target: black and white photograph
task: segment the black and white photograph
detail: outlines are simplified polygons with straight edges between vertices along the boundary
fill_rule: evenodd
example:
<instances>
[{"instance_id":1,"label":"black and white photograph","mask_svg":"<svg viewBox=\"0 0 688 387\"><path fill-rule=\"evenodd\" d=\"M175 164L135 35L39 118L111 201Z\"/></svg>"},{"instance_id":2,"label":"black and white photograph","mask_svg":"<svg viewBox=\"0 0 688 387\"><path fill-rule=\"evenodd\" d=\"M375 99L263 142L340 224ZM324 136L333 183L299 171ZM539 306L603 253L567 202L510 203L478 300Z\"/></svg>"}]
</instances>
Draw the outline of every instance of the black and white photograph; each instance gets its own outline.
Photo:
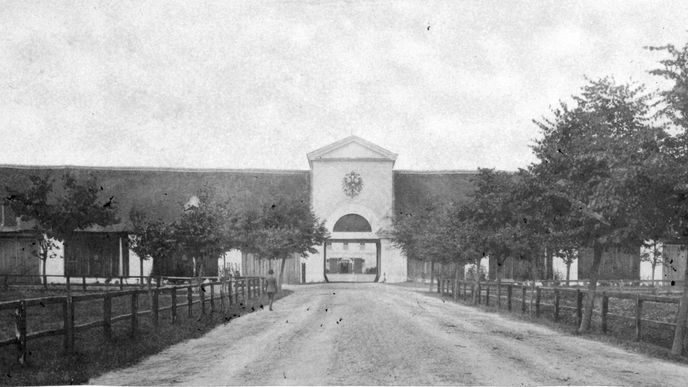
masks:
<instances>
[{"instance_id":1,"label":"black and white photograph","mask_svg":"<svg viewBox=\"0 0 688 387\"><path fill-rule=\"evenodd\" d=\"M0 0L0 385L201 386L347 385L558 386L688 386L688 4L685 0L435 0L138 0Z\"/></svg>"}]
</instances>

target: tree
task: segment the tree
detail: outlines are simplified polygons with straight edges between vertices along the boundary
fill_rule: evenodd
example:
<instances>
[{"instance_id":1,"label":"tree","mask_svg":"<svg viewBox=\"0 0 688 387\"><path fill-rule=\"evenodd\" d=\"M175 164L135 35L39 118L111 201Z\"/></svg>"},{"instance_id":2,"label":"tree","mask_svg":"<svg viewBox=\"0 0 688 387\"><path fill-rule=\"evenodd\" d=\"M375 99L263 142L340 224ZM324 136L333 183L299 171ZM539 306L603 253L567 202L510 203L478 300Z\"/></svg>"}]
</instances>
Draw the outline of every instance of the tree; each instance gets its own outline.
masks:
<instances>
[{"instance_id":1,"label":"tree","mask_svg":"<svg viewBox=\"0 0 688 387\"><path fill-rule=\"evenodd\" d=\"M563 261L566 266L566 283L568 287L570 280L570 272L571 266L578 258L578 249L574 247L566 246L560 246L557 250L559 256Z\"/></svg>"},{"instance_id":2,"label":"tree","mask_svg":"<svg viewBox=\"0 0 688 387\"><path fill-rule=\"evenodd\" d=\"M532 147L540 162L532 167L542 186L547 188L546 196L557 199L556 207L563 211L552 225L554 231L565 235L576 245L593 248L593 259L583 317L579 332L589 331L597 282L603 251L616 246L627 250L639 247L650 229L661 228L666 219L645 216L645 207L654 205L646 198L663 196L664 182L655 175L658 166L662 164L661 140L667 136L664 130L650 124L649 104L651 99L640 86L618 85L611 79L606 78L596 81L591 81L583 87L580 95L574 97L575 105L572 109L563 103L553 111L554 118L536 121L544 136Z\"/></svg>"},{"instance_id":3,"label":"tree","mask_svg":"<svg viewBox=\"0 0 688 387\"><path fill-rule=\"evenodd\" d=\"M659 114L671 122L674 135L666 140L667 150L673 161L673 165L665 170L673 184L672 190L673 208L672 215L669 219L670 231L666 236L670 238L677 238L688 239L688 182L688 169L684 167L688 164L688 43L681 48L670 45L658 47L649 47L650 50L662 51L668 53L668 58L660 60L661 68L650 71L650 73L664 78L672 82L671 87L661 93L664 104ZM674 338L671 353L678 356L682 353L686 322L688 321L688 281L684 281L684 287L678 313ZM683 277L688 279L688 265Z\"/></svg>"},{"instance_id":4,"label":"tree","mask_svg":"<svg viewBox=\"0 0 688 387\"><path fill-rule=\"evenodd\" d=\"M284 271L287 258L295 254L305 257L318 252L314 246L323 244L329 235L323 223L319 221L307 202L285 197L278 197L273 202L263 205L258 213L254 210L245 210L247 214L240 219L241 224L250 226L250 231L244 233L242 239L242 245L250 252L256 253L259 257L267 259L281 259L281 264L278 283L283 284Z\"/></svg>"},{"instance_id":5,"label":"tree","mask_svg":"<svg viewBox=\"0 0 688 387\"><path fill-rule=\"evenodd\" d=\"M459 259L461 249L456 245L452 235L453 229L451 218L455 209L453 203L438 204L434 203L420 207L415 213L400 214L393 219L393 227L391 231L393 244L404 252L409 259L430 262L431 272L429 290L433 291L435 280L435 264L455 263L458 267L466 263Z\"/></svg>"},{"instance_id":6,"label":"tree","mask_svg":"<svg viewBox=\"0 0 688 387\"><path fill-rule=\"evenodd\" d=\"M660 241L653 240L645 244L646 249L647 248L651 250L643 252L640 256L641 261L648 262L651 264L651 272L652 286L656 285L655 284L655 272L657 266L663 264L663 257L662 252L659 248Z\"/></svg>"},{"instance_id":7,"label":"tree","mask_svg":"<svg viewBox=\"0 0 688 387\"><path fill-rule=\"evenodd\" d=\"M202 187L197 194L198 201L187 206L178 222L174 223L174 232L175 238L181 251L195 260L194 271L197 276L201 277L205 275L206 265L210 259L216 259L225 252L237 247L238 243L234 230L234 225L230 221L236 218L232 215L229 203L217 200L214 193L207 187Z\"/></svg>"},{"instance_id":8,"label":"tree","mask_svg":"<svg viewBox=\"0 0 688 387\"><path fill-rule=\"evenodd\" d=\"M445 224L445 230L442 235L442 238L447 247L453 254L454 261L463 265L467 264L471 264L475 269L473 278L476 291L473 292L472 303L475 304L478 302L478 295L477 291L480 285L480 270L482 259L488 256L487 250L489 239L480 229L479 225L476 221L476 207L471 203L449 206L450 211Z\"/></svg>"},{"instance_id":9,"label":"tree","mask_svg":"<svg viewBox=\"0 0 688 387\"><path fill-rule=\"evenodd\" d=\"M134 228L134 234L130 239L131 243L129 247L142 259L152 258L156 263L174 257L179 248L175 233L175 224L167 223L160 219L154 220L150 219L143 211L135 210L130 215Z\"/></svg>"},{"instance_id":10,"label":"tree","mask_svg":"<svg viewBox=\"0 0 688 387\"><path fill-rule=\"evenodd\" d=\"M106 226L120 222L116 215L116 204L111 197L107 201L100 197L101 188L94 176L89 176L86 180L80 181L70 173L65 173L61 178L62 183L58 190L55 189L55 179L49 174L42 176L33 175L29 176L29 185L23 189L5 187L8 194L4 201L23 221L32 221L40 249L38 255L42 262L43 282L47 287L46 261L50 257L55 255L50 252L56 247L55 241L63 242L69 239L77 232L95 225Z\"/></svg>"},{"instance_id":11,"label":"tree","mask_svg":"<svg viewBox=\"0 0 688 387\"><path fill-rule=\"evenodd\" d=\"M471 195L471 201L469 206L472 210L470 216L476 229L484 239L484 253L496 261L496 275L497 283L501 282L502 272L502 267L505 261L512 256L513 239L511 237L514 233L515 205L513 198L514 184L514 179L512 174L491 169L479 169L477 175L471 180L477 189Z\"/></svg>"}]
</instances>

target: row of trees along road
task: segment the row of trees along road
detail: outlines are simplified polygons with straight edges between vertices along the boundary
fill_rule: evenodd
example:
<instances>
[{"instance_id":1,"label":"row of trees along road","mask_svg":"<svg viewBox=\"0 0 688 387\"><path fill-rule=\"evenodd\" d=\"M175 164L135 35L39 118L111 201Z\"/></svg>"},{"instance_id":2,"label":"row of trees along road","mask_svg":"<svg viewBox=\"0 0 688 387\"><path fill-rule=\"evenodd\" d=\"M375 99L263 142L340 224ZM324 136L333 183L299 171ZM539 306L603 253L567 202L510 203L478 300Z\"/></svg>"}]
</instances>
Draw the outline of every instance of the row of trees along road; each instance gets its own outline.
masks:
<instances>
[{"instance_id":1,"label":"row of trees along road","mask_svg":"<svg viewBox=\"0 0 688 387\"><path fill-rule=\"evenodd\" d=\"M314 246L323 244L328 235L323 223L318 220L307 202L287 197L278 197L267 203L256 203L250 200L219 200L212 190L204 186L197 194L198 201L189 205L181 211L181 215L177 221L169 222L152 218L142 211L133 210L130 216L134 225L134 236L132 248L139 256L162 260L172 259L179 253L196 258L196 272L200 277L204 272L203 263L208 259L216 259L229 250L239 249L243 252L255 254L260 259L280 259L279 282L283 281L286 259L296 254L305 257L316 252Z\"/></svg>"},{"instance_id":2,"label":"row of trees along road","mask_svg":"<svg viewBox=\"0 0 688 387\"><path fill-rule=\"evenodd\" d=\"M681 49L670 46L650 48L668 55L652 73L670 80L669 90L650 93L642 85L617 83L612 77L588 81L569 103L560 102L547 117L534 121L541 134L531 148L538 161L513 173L480 168L473 180L475 189L468 199L429 206L417 213L397 215L394 221L394 241L410 258L462 265L478 265L483 257L489 256L497 262L497 281L502 279L501 269L507 259L528 263L532 279L536 279L543 257L560 256L572 261L583 248L592 250L593 257L583 318L578 330L583 333L590 329L596 286L604 251L611 249L629 250L636 254L640 245L651 247L659 241L688 238L688 44ZM683 332L688 314L688 280L681 301L673 353L681 353Z\"/></svg>"},{"instance_id":3,"label":"row of trees along road","mask_svg":"<svg viewBox=\"0 0 688 387\"><path fill-rule=\"evenodd\" d=\"M282 284L286 259L295 254L306 256L310 253L315 253L314 246L322 244L328 235L323 223L319 222L307 202L285 197L278 197L267 203L257 203L252 200L218 200L213 191L203 186L197 193L198 201L184 208L180 206L177 221L166 221L153 217L144 211L132 209L130 216L134 227L131 247L140 257L161 260L175 259L180 253L196 259L196 272L200 276L204 271L203 263L208 259L216 259L231 249L240 249L263 259L282 259L279 275ZM69 172L62 176L60 185L50 174L29 176L26 187L5 187L7 195L3 200L23 221L32 223L39 247L37 255L42 262L45 286L47 286L46 261L55 253L56 243L71 239L76 233L97 225L103 227L120 223L117 213L117 204L115 198L102 198L102 189L95 177L91 176L85 179L78 179Z\"/></svg>"}]
</instances>

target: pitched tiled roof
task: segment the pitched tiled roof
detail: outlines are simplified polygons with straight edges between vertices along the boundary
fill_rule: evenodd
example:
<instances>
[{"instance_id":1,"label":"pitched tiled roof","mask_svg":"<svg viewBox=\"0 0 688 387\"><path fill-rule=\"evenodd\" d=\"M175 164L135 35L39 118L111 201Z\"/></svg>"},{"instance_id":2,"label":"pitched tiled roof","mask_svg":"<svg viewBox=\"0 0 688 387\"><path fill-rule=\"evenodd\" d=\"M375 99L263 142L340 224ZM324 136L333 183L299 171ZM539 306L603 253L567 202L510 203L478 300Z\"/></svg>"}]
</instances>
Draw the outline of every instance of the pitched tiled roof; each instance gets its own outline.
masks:
<instances>
[{"instance_id":1,"label":"pitched tiled roof","mask_svg":"<svg viewBox=\"0 0 688 387\"><path fill-rule=\"evenodd\" d=\"M472 177L476 175L477 171L408 171L400 170L394 172L393 178L395 211L395 215L413 213L430 204L468 201L468 195L473 191Z\"/></svg>"},{"instance_id":2,"label":"pitched tiled roof","mask_svg":"<svg viewBox=\"0 0 688 387\"><path fill-rule=\"evenodd\" d=\"M104 228L94 227L91 231L119 231L131 229L130 212L133 208L146 211L152 217L171 221L180 215L184 204L204 185L212 187L220 198L234 198L256 202L265 202L278 195L289 195L309 201L309 185L310 175L308 171L226 170L103 168L75 167L0 167L0 194L5 197L5 186L22 186L28 184L28 175L52 173L57 178L68 170L78 177L91 174L95 176L102 187L102 195L104 202L111 197L118 207L121 224Z\"/></svg>"},{"instance_id":3,"label":"pitched tiled roof","mask_svg":"<svg viewBox=\"0 0 688 387\"><path fill-rule=\"evenodd\" d=\"M132 209L144 210L152 217L170 221L179 216L185 203L204 185L212 187L220 198L231 198L258 203L268 202L277 195L291 196L304 201L310 201L310 172L303 170L219 170L140 168L49 167L0 166L0 195L6 196L5 186L21 187L27 185L29 175L52 173L58 179L66 170L78 177L84 177L90 174L95 176L102 187L102 198L105 203L111 196L119 209L120 224L106 227L92 227L86 231L100 231L119 232L131 230L129 215ZM395 203L395 213L413 212L428 204L466 200L472 189L471 179L475 172L471 171L400 171L393 172ZM29 224L23 223L24 228L30 228Z\"/></svg>"}]
</instances>

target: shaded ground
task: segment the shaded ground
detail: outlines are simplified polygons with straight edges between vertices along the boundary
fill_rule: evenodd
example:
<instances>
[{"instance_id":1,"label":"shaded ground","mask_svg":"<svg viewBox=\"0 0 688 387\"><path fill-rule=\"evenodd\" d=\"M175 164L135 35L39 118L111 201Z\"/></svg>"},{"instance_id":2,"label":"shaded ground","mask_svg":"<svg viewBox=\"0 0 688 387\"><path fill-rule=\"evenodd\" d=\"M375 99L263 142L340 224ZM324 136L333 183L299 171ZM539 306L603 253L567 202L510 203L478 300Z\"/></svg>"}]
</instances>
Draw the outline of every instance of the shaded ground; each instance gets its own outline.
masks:
<instances>
[{"instance_id":1,"label":"shaded ground","mask_svg":"<svg viewBox=\"0 0 688 387\"><path fill-rule=\"evenodd\" d=\"M368 384L574 385L684 385L688 377L688 367L648 357L584 338L564 335L548 328L514 320L424 295L412 289L381 284L324 284L292 288L294 294L275 303L275 312L261 311L247 315L215 329L202 337L173 346L132 367L109 373L90 381L95 384L138 385L183 384L189 385Z\"/></svg>"}]
</instances>

